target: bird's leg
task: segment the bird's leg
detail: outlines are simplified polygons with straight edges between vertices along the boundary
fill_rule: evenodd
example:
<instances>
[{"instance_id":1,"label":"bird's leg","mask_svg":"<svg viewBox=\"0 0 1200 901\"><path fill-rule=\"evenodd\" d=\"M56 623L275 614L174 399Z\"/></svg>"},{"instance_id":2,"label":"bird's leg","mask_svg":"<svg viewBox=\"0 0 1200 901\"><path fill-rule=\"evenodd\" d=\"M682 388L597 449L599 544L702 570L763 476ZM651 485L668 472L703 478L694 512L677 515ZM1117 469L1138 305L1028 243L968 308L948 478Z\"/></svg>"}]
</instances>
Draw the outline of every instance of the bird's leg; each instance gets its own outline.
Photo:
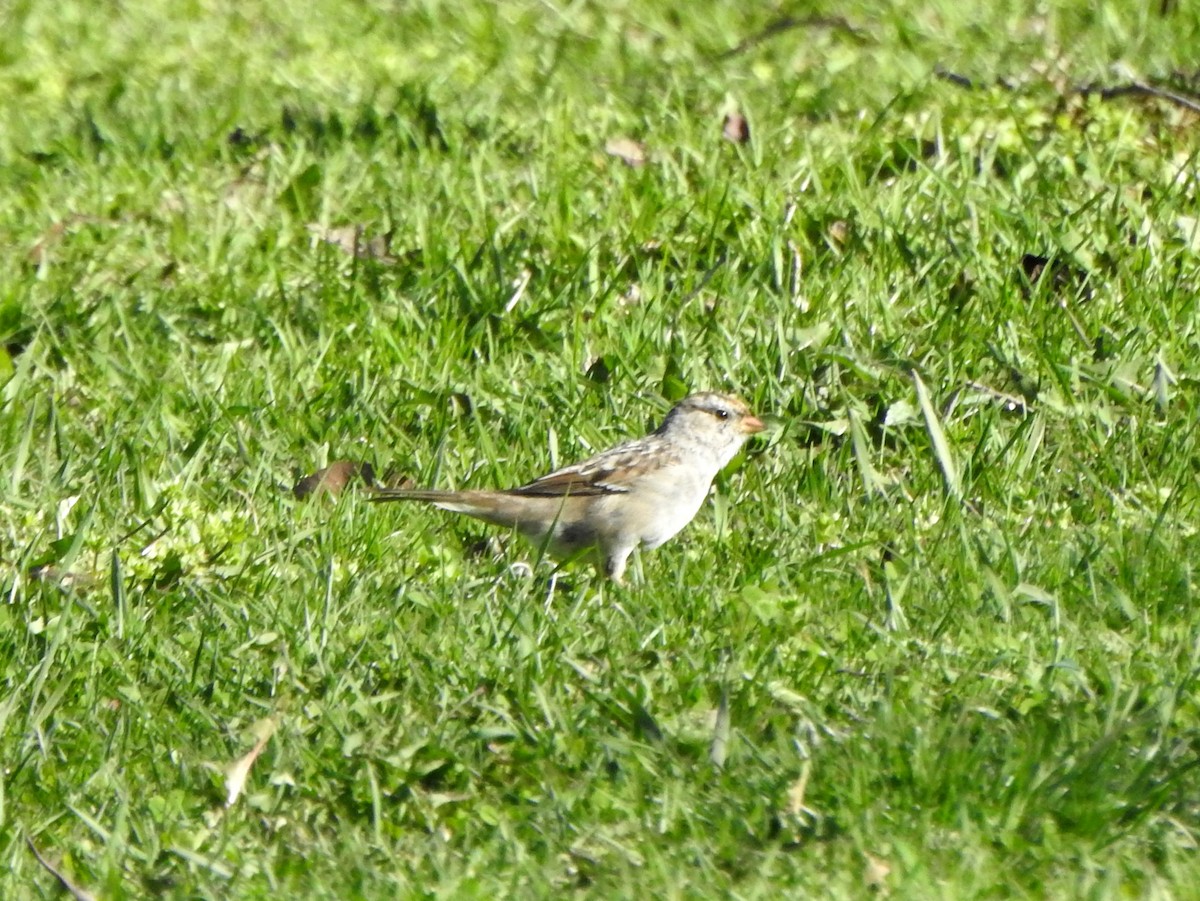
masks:
<instances>
[{"instance_id":1,"label":"bird's leg","mask_svg":"<svg viewBox=\"0 0 1200 901\"><path fill-rule=\"evenodd\" d=\"M624 586L624 576L627 565L627 561L633 549L632 547L607 547L601 549L601 554L604 573L608 578L619 586Z\"/></svg>"}]
</instances>

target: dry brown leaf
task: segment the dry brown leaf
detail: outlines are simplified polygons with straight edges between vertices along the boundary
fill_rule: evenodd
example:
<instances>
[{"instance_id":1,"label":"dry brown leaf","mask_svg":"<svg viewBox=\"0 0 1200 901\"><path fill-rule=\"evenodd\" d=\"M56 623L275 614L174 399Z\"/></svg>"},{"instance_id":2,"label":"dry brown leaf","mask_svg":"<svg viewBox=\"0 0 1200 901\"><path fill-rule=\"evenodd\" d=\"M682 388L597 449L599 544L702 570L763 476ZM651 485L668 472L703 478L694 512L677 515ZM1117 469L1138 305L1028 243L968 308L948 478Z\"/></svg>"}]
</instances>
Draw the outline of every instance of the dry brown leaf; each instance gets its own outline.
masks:
<instances>
[{"instance_id":1,"label":"dry brown leaf","mask_svg":"<svg viewBox=\"0 0 1200 901\"><path fill-rule=\"evenodd\" d=\"M645 145L629 138L620 137L609 139L605 145L605 152L622 160L625 164L636 168L644 165L650 156Z\"/></svg>"},{"instance_id":2,"label":"dry brown leaf","mask_svg":"<svg viewBox=\"0 0 1200 901\"><path fill-rule=\"evenodd\" d=\"M723 136L729 141L740 144L744 144L750 142L750 130L748 122L742 114L735 111L726 115L723 124Z\"/></svg>"},{"instance_id":3,"label":"dry brown leaf","mask_svg":"<svg viewBox=\"0 0 1200 901\"><path fill-rule=\"evenodd\" d=\"M360 477L370 486L375 480L372 464L343 460L332 463L325 468L303 478L298 481L293 488L293 495L301 501L312 495L323 493L335 496L341 493L353 479Z\"/></svg>"},{"instance_id":4,"label":"dry brown leaf","mask_svg":"<svg viewBox=\"0 0 1200 901\"><path fill-rule=\"evenodd\" d=\"M231 763L225 770L225 782L227 794L226 807L231 807L237 800L242 792L251 768L267 744L275 729L275 722L270 719L261 722L258 727L259 737L251 751Z\"/></svg>"}]
</instances>

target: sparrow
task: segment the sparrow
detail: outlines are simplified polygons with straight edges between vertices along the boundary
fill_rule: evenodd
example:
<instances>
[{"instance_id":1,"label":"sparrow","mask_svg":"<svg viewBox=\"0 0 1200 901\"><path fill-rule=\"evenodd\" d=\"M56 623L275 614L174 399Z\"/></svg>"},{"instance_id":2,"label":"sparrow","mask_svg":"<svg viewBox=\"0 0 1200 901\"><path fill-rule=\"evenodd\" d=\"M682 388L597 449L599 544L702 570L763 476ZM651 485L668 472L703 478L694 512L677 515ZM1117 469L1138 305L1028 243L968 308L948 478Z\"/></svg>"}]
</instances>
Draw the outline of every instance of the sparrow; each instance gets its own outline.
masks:
<instances>
[{"instance_id":1,"label":"sparrow","mask_svg":"<svg viewBox=\"0 0 1200 901\"><path fill-rule=\"evenodd\" d=\"M696 393L675 404L656 431L550 473L520 487L504 490L469 490L377 489L370 498L374 502L419 501L515 530L557 559L573 558L588 551L606 576L621 584L630 554L639 546L653 550L680 532L696 515L718 473L733 459L748 438L766 427L740 398L714 393Z\"/></svg>"}]
</instances>

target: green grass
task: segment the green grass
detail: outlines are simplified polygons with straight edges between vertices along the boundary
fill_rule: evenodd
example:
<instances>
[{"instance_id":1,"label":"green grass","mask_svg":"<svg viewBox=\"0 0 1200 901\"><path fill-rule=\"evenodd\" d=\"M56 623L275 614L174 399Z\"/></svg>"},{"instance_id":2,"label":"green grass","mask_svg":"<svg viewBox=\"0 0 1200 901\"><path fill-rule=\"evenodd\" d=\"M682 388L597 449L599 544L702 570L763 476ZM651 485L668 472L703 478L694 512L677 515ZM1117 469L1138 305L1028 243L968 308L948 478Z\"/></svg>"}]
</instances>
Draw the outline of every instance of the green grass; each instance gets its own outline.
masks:
<instances>
[{"instance_id":1,"label":"green grass","mask_svg":"<svg viewBox=\"0 0 1200 901\"><path fill-rule=\"evenodd\" d=\"M1195 116L1159 99L1082 97L1074 87L1163 77L1194 64L1200 17L1186 4L1162 17L1156 4L864 4L824 9L855 27L798 27L721 58L781 13L739 4L311 3L14 5L0 44L0 792L0 898L49 897L56 889L25 840L100 897L601 897L1196 898L1200 817L1197 603L1197 177ZM536 555L508 536L434 510L371 507L358 492L298 504L287 488L328 461L355 458L435 486L514 484L649 427L685 389L734 389L774 422L681 537L641 559L642 585L620 590L574 567L547 602L548 564L526 579L508 567ZM310 223L391 235L391 264L355 258L313 238ZM274 727L239 799L226 809L224 769ZM633 169L603 151L620 136L645 142L651 161ZM720 137L725 111L744 111L754 138L740 147ZM1020 265L1026 253L1056 260L1032 286ZM975 81L971 91L934 76L938 65Z\"/></svg>"}]
</instances>

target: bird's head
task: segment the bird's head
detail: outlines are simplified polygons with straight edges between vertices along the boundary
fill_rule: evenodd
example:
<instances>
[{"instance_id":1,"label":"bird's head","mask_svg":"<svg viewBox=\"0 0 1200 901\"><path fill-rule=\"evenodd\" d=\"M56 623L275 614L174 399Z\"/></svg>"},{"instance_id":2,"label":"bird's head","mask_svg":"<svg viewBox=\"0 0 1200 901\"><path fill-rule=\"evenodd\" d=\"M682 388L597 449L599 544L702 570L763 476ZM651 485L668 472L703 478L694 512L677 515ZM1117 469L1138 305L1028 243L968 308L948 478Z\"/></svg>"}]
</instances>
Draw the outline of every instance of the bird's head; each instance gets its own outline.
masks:
<instances>
[{"instance_id":1,"label":"bird's head","mask_svg":"<svg viewBox=\"0 0 1200 901\"><path fill-rule=\"evenodd\" d=\"M722 468L734 457L749 437L765 429L764 423L752 413L744 401L734 396L708 392L690 395L670 410L659 429L659 433L676 440L698 442L711 449L716 454Z\"/></svg>"}]
</instances>

